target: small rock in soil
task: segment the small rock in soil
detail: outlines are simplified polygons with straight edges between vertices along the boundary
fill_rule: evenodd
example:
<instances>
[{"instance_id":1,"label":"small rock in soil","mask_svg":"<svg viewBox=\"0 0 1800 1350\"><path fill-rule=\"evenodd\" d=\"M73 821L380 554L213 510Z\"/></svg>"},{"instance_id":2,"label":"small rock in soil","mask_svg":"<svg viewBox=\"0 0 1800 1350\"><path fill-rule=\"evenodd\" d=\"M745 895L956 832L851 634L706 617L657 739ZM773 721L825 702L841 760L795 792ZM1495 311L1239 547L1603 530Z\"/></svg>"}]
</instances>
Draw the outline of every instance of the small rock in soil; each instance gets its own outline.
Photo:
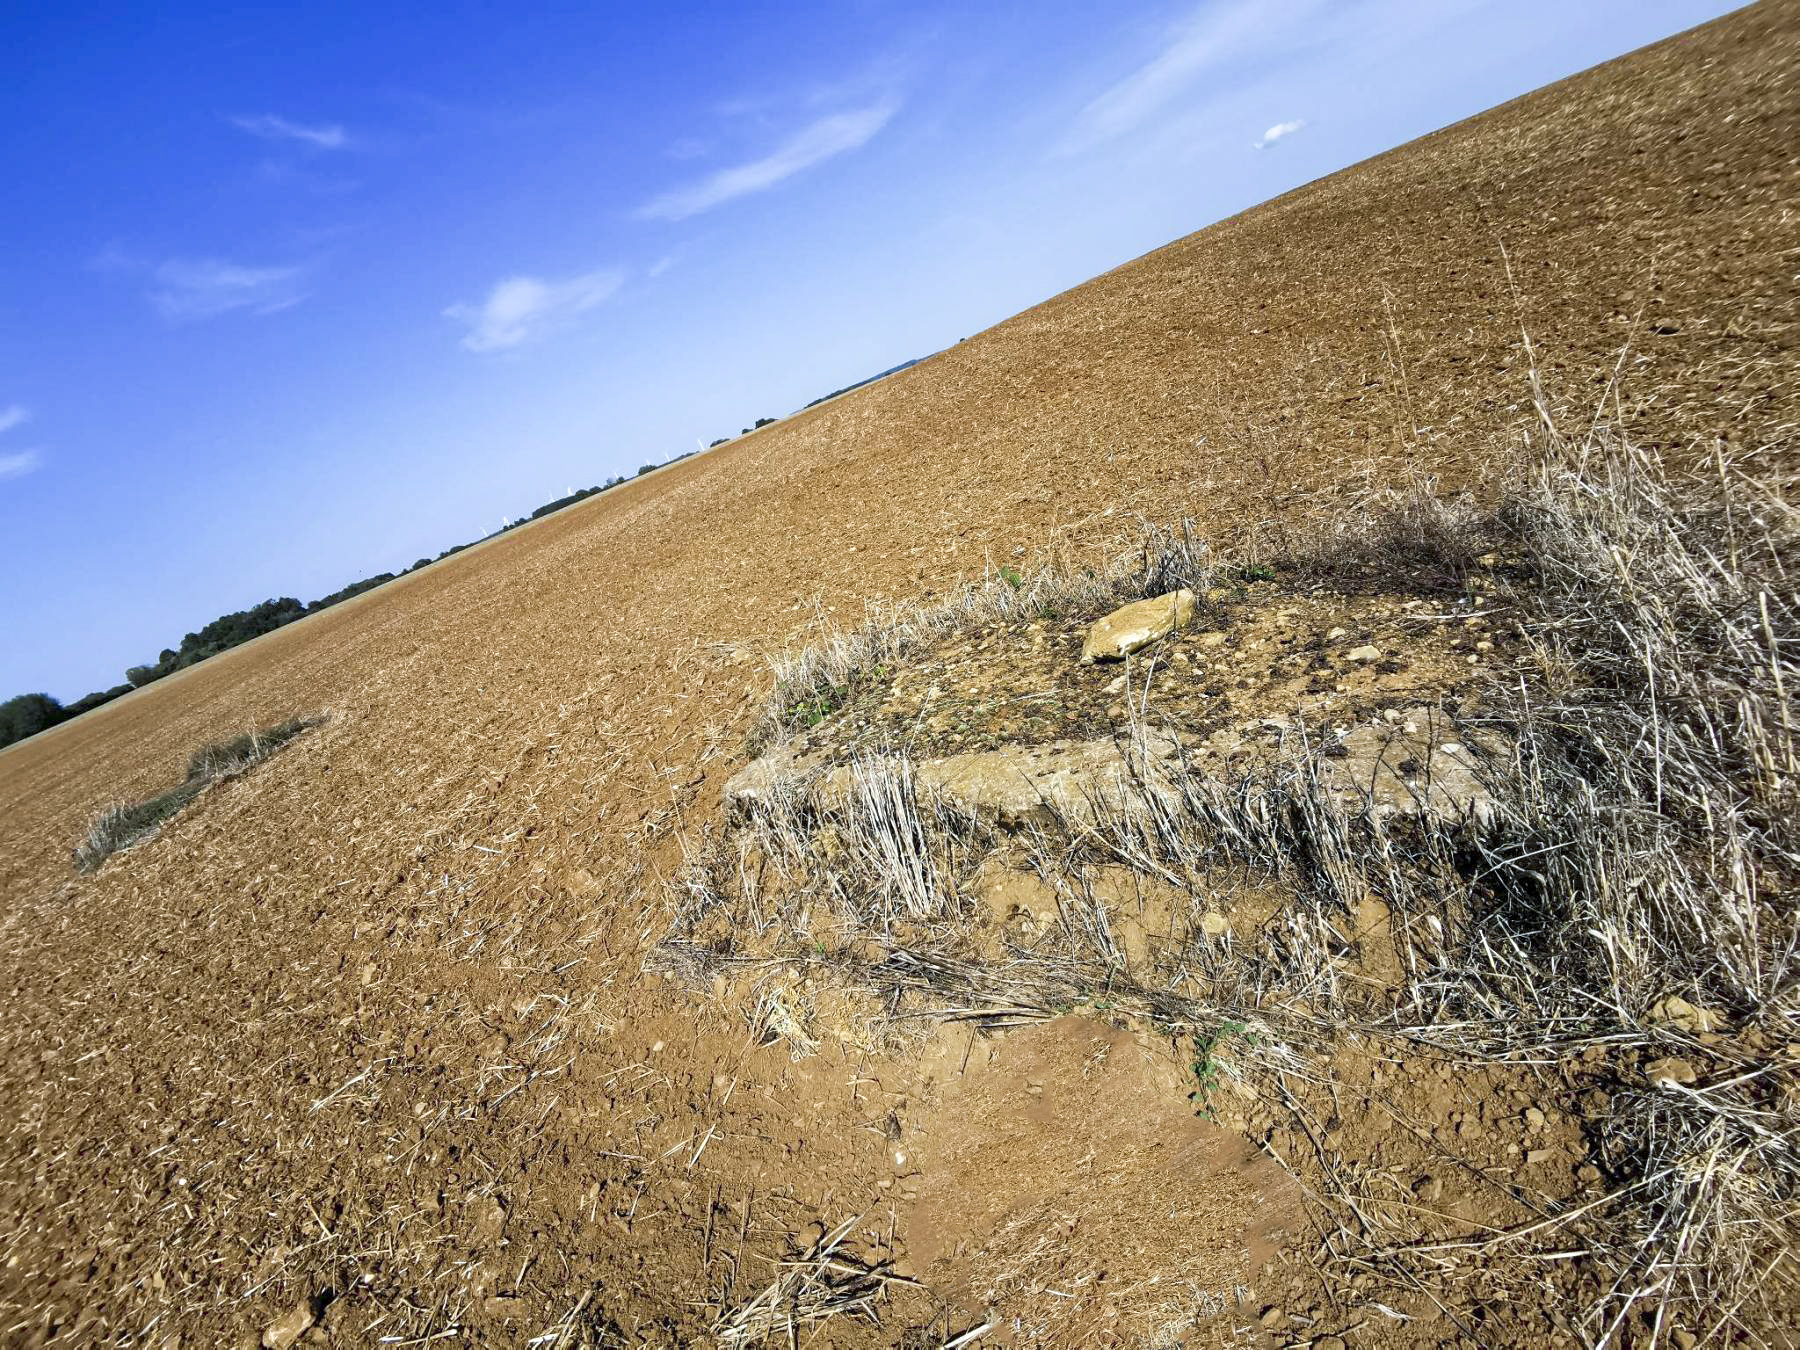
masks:
<instances>
[{"instance_id":1,"label":"small rock in soil","mask_svg":"<svg viewBox=\"0 0 1800 1350\"><path fill-rule=\"evenodd\" d=\"M1196 605L1194 592L1184 589L1124 606L1095 623L1086 636L1081 656L1082 663L1121 659L1192 621Z\"/></svg>"},{"instance_id":2,"label":"small rock in soil","mask_svg":"<svg viewBox=\"0 0 1800 1350\"><path fill-rule=\"evenodd\" d=\"M1693 1034L1709 1033L1719 1030L1723 1023L1723 1017L1713 1010L1697 1006L1678 996L1670 995L1658 1001L1650 1010L1647 1020L1655 1025L1664 1026Z\"/></svg>"},{"instance_id":3,"label":"small rock in soil","mask_svg":"<svg viewBox=\"0 0 1800 1350\"><path fill-rule=\"evenodd\" d=\"M310 1300L303 1300L281 1318L270 1324L262 1334L262 1345L268 1350L288 1350L315 1322L315 1314Z\"/></svg>"},{"instance_id":4,"label":"small rock in soil","mask_svg":"<svg viewBox=\"0 0 1800 1350\"><path fill-rule=\"evenodd\" d=\"M1653 1086L1666 1087L1673 1085L1691 1085L1697 1081L1697 1074L1693 1066L1686 1060L1677 1058L1663 1058L1650 1063L1644 1070L1646 1078Z\"/></svg>"}]
</instances>

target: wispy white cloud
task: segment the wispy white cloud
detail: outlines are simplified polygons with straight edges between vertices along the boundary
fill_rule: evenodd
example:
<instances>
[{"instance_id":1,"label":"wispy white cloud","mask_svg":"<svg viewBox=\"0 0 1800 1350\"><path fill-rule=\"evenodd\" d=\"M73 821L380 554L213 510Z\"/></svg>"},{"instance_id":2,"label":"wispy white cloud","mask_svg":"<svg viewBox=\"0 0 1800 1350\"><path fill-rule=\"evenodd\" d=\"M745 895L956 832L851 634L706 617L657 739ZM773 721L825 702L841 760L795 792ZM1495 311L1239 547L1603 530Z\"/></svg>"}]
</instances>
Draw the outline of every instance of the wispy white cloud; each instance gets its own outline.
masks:
<instances>
[{"instance_id":1,"label":"wispy white cloud","mask_svg":"<svg viewBox=\"0 0 1800 1350\"><path fill-rule=\"evenodd\" d=\"M0 481L23 476L32 472L40 466L41 460L39 452L34 449L20 452L0 454Z\"/></svg>"},{"instance_id":2,"label":"wispy white cloud","mask_svg":"<svg viewBox=\"0 0 1800 1350\"><path fill-rule=\"evenodd\" d=\"M240 116L229 119L237 128L261 139L294 141L319 149L342 149L350 142L345 127L335 124L308 125L270 114L254 116Z\"/></svg>"},{"instance_id":3,"label":"wispy white cloud","mask_svg":"<svg viewBox=\"0 0 1800 1350\"><path fill-rule=\"evenodd\" d=\"M304 269L298 266L250 267L218 259L169 259L152 270L153 287L148 298L169 321L182 322L210 319L241 310L264 315L295 306L307 297L303 287Z\"/></svg>"},{"instance_id":4,"label":"wispy white cloud","mask_svg":"<svg viewBox=\"0 0 1800 1350\"><path fill-rule=\"evenodd\" d=\"M13 404L0 409L0 435L21 425L30 419L31 415L30 411L21 405Z\"/></svg>"},{"instance_id":5,"label":"wispy white cloud","mask_svg":"<svg viewBox=\"0 0 1800 1350\"><path fill-rule=\"evenodd\" d=\"M827 160L865 145L887 124L899 107L896 101L885 101L861 109L830 114L813 121L763 158L717 171L703 179L655 197L637 213L644 218L679 221L743 196L763 191Z\"/></svg>"},{"instance_id":6,"label":"wispy white cloud","mask_svg":"<svg viewBox=\"0 0 1800 1350\"><path fill-rule=\"evenodd\" d=\"M623 270L603 269L559 281L517 275L498 282L481 304L456 304L443 311L446 316L470 328L461 345L469 351L480 353L505 350L543 337L572 323L577 316L604 302L618 290L626 278Z\"/></svg>"},{"instance_id":7,"label":"wispy white cloud","mask_svg":"<svg viewBox=\"0 0 1800 1350\"><path fill-rule=\"evenodd\" d=\"M1270 127L1253 144L1253 148L1261 150L1276 142L1301 130L1307 125L1303 119L1295 119L1278 123Z\"/></svg>"},{"instance_id":8,"label":"wispy white cloud","mask_svg":"<svg viewBox=\"0 0 1800 1350\"><path fill-rule=\"evenodd\" d=\"M1153 118L1188 93L1201 77L1229 63L1241 62L1278 42L1319 5L1320 0L1225 0L1204 5L1172 29L1156 54L1083 107L1062 149L1084 150L1122 136Z\"/></svg>"}]
</instances>

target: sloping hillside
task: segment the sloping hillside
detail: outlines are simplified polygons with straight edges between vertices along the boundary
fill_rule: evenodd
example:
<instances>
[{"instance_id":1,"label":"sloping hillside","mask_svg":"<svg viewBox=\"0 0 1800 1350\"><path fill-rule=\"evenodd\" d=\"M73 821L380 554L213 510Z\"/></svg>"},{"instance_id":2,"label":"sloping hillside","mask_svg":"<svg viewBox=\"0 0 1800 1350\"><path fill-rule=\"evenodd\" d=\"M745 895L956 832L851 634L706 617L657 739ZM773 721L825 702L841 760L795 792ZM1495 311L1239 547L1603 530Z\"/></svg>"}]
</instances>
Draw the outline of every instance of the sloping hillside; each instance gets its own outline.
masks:
<instances>
[{"instance_id":1,"label":"sloping hillside","mask_svg":"<svg viewBox=\"0 0 1800 1350\"><path fill-rule=\"evenodd\" d=\"M1396 150L1136 260L901 373L281 630L0 755L0 1093L12 1105L0 1139L0 1339L291 1344L277 1322L348 1345L460 1332L483 1344L688 1343L780 1273L768 1260L855 1216L893 1235L904 1200L889 1130L937 1069L838 1044L800 1062L749 1034L734 1010L642 968L670 912L667 886L736 770L776 652L873 601L940 593L995 566L1110 558L1148 521L1191 519L1223 538L1420 474L1487 491L1536 424L1520 327L1529 330L1551 399L1591 408L1623 360L1621 421L1644 443L1706 458L1719 442L1786 473L1800 410L1792 206L1800 192L1800 5L1751 9ZM177 784L191 750L246 730L322 713L330 719L245 776L216 784L151 841L78 878L69 853L100 807ZM1242 1210L1260 1174L1232 1171L1208 1214ZM845 1320L833 1334L887 1344L894 1333Z\"/></svg>"}]
</instances>

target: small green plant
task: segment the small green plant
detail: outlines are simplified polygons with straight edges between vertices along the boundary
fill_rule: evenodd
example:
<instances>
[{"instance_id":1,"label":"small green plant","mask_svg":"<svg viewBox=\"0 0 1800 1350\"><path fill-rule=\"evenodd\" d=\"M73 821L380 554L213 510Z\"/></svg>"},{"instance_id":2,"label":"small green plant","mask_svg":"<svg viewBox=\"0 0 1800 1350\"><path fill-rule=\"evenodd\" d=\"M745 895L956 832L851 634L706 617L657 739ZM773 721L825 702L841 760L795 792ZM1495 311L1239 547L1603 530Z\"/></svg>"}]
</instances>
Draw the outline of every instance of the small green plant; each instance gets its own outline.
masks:
<instances>
[{"instance_id":1,"label":"small green plant","mask_svg":"<svg viewBox=\"0 0 1800 1350\"><path fill-rule=\"evenodd\" d=\"M1015 591L1020 590L1025 582L1019 570L1008 565L1001 568L999 572L1000 577Z\"/></svg>"},{"instance_id":2,"label":"small green plant","mask_svg":"<svg viewBox=\"0 0 1800 1350\"><path fill-rule=\"evenodd\" d=\"M1250 583L1275 580L1276 570L1272 565L1264 563L1250 563L1244 565L1238 573L1243 582Z\"/></svg>"},{"instance_id":3,"label":"small green plant","mask_svg":"<svg viewBox=\"0 0 1800 1350\"><path fill-rule=\"evenodd\" d=\"M793 704L793 716L797 725L809 729L817 726L843 707L849 693L848 686L825 686Z\"/></svg>"},{"instance_id":4,"label":"small green plant","mask_svg":"<svg viewBox=\"0 0 1800 1350\"><path fill-rule=\"evenodd\" d=\"M1210 1120L1216 1120L1216 1113L1210 1099L1220 1082L1218 1052L1234 1039L1251 1048L1258 1043L1258 1037L1241 1022L1228 1020L1221 1023L1209 1034L1195 1034L1191 1068L1197 1087L1187 1095L1197 1106L1197 1113Z\"/></svg>"}]
</instances>

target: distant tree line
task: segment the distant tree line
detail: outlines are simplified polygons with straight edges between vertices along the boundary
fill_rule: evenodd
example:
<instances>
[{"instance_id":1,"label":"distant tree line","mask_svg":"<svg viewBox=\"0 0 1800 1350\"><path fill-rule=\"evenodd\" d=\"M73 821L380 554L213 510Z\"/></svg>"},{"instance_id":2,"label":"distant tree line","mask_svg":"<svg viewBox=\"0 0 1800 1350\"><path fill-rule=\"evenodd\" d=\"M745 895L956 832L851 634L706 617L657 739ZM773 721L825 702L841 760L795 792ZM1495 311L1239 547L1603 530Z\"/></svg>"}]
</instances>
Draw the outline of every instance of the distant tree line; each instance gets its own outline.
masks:
<instances>
[{"instance_id":1,"label":"distant tree line","mask_svg":"<svg viewBox=\"0 0 1800 1350\"><path fill-rule=\"evenodd\" d=\"M910 368L926 358L916 358L890 368L879 373L833 391L806 404L804 408L810 408Z\"/></svg>"},{"instance_id":2,"label":"distant tree line","mask_svg":"<svg viewBox=\"0 0 1800 1350\"><path fill-rule=\"evenodd\" d=\"M67 705L45 693L20 694L0 704L0 748L38 733L205 659L436 562L472 546L469 542L449 547L433 558L420 558L402 573L385 572L352 583L324 597L305 604L289 596L268 600L250 608L222 616L184 637L178 647L164 649L154 662L128 668L125 682L87 695ZM494 532L500 534L625 482L624 475L551 501ZM689 451L666 462L672 463L694 453ZM639 475L660 465L645 465Z\"/></svg>"},{"instance_id":3,"label":"distant tree line","mask_svg":"<svg viewBox=\"0 0 1800 1350\"><path fill-rule=\"evenodd\" d=\"M402 573L385 572L353 583L306 605L290 596L267 600L247 610L224 615L183 638L178 648L165 648L154 662L128 668L125 682L87 695L67 706L45 693L22 694L0 704L0 748L31 736L205 659L450 556L472 545L466 542L446 549L434 558L421 558ZM544 504L528 515L509 522L494 534L502 533L628 481L623 475ZM917 363L909 362L809 403L808 407ZM696 454L690 450L660 464L646 463L633 476L638 477ZM746 435L779 420L763 416L741 432Z\"/></svg>"}]
</instances>

